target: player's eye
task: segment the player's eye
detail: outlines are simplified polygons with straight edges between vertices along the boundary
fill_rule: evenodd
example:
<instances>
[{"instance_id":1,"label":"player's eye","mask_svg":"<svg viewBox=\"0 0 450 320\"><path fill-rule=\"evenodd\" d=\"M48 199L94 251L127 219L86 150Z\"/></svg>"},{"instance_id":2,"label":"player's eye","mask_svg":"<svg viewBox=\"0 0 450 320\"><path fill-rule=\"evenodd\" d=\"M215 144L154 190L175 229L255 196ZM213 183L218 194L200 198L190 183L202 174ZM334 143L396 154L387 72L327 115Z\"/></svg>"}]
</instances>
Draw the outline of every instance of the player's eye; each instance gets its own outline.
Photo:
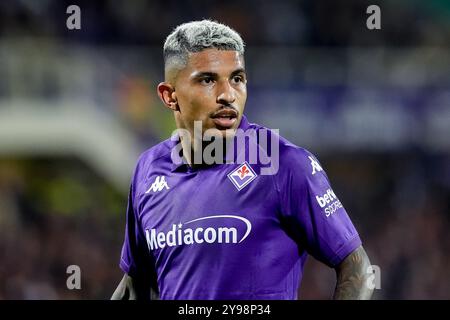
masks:
<instances>
[{"instance_id":1,"label":"player's eye","mask_svg":"<svg viewBox=\"0 0 450 320\"><path fill-rule=\"evenodd\" d=\"M244 80L242 76L234 76L232 79L233 83L238 84L242 82L244 82Z\"/></svg>"},{"instance_id":2,"label":"player's eye","mask_svg":"<svg viewBox=\"0 0 450 320\"><path fill-rule=\"evenodd\" d=\"M200 83L205 85L209 85L213 83L213 79L210 77L207 77L200 79Z\"/></svg>"}]
</instances>

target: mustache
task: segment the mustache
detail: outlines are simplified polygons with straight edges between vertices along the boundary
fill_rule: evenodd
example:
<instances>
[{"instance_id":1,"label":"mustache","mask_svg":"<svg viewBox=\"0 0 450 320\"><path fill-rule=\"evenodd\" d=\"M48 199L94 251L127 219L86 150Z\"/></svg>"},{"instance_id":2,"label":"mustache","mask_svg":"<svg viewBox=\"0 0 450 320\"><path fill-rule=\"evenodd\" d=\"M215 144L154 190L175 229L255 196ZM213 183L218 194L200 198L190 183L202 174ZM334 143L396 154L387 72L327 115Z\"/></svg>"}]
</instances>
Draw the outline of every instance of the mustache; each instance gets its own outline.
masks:
<instances>
[{"instance_id":1,"label":"mustache","mask_svg":"<svg viewBox=\"0 0 450 320\"><path fill-rule=\"evenodd\" d=\"M217 109L209 114L210 117L214 117L226 111L232 113L234 113L236 117L238 116L239 112L238 113L238 108L230 104L231 105L222 105Z\"/></svg>"}]
</instances>

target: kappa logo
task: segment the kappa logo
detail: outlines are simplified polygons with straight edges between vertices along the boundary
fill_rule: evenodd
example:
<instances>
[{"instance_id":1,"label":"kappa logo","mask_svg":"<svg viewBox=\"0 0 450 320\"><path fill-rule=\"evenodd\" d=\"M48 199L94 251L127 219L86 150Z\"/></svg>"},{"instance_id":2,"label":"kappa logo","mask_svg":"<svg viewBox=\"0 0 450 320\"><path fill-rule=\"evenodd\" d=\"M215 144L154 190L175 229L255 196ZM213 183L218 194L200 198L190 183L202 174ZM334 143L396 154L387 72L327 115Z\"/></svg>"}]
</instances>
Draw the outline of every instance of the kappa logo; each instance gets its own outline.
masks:
<instances>
[{"instance_id":1,"label":"kappa logo","mask_svg":"<svg viewBox=\"0 0 450 320\"><path fill-rule=\"evenodd\" d=\"M144 193L147 194L151 192L159 192L163 190L164 188L169 189L170 189L165 179L165 176L157 176L155 180L148 190Z\"/></svg>"},{"instance_id":2,"label":"kappa logo","mask_svg":"<svg viewBox=\"0 0 450 320\"><path fill-rule=\"evenodd\" d=\"M323 170L319 163L314 158L310 156L307 157L309 158L311 162L312 172L313 176L316 172L319 172Z\"/></svg>"},{"instance_id":3,"label":"kappa logo","mask_svg":"<svg viewBox=\"0 0 450 320\"><path fill-rule=\"evenodd\" d=\"M247 162L244 162L244 163L228 174L228 177L236 188L239 190L241 190L257 177L257 175L251 167Z\"/></svg>"}]
</instances>

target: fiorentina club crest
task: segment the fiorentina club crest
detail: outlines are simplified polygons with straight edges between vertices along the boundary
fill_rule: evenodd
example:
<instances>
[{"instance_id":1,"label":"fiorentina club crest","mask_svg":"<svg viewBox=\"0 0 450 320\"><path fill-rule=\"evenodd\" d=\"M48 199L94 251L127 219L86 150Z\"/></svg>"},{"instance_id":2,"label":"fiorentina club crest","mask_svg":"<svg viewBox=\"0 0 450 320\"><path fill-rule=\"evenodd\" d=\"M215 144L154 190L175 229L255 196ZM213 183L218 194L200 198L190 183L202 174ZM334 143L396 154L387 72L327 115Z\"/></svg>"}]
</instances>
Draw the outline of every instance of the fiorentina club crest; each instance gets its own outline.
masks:
<instances>
[{"instance_id":1,"label":"fiorentina club crest","mask_svg":"<svg viewBox=\"0 0 450 320\"><path fill-rule=\"evenodd\" d=\"M232 181L233 185L239 190L241 190L242 189L257 177L257 175L247 162L244 162L244 163L232 171L232 172L228 174L228 178Z\"/></svg>"}]
</instances>

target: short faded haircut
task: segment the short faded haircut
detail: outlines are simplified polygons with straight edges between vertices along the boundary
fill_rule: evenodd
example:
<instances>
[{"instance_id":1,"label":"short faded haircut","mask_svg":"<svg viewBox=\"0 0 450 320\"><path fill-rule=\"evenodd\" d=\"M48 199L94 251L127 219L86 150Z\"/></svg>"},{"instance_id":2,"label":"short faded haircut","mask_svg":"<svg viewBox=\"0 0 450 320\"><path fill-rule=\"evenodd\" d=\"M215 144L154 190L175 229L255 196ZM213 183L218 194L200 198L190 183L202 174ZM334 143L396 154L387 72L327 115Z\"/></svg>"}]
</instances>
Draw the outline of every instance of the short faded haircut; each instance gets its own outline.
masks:
<instances>
[{"instance_id":1,"label":"short faded haircut","mask_svg":"<svg viewBox=\"0 0 450 320\"><path fill-rule=\"evenodd\" d=\"M188 60L189 53L199 52L206 49L215 48L221 50L227 50L236 51L243 56L245 45L240 35L233 29L223 24L209 20L203 20L199 21L193 21L179 25L167 38L165 42L163 51L165 67L167 71L168 66L175 66L182 69L186 64Z\"/></svg>"}]
</instances>

